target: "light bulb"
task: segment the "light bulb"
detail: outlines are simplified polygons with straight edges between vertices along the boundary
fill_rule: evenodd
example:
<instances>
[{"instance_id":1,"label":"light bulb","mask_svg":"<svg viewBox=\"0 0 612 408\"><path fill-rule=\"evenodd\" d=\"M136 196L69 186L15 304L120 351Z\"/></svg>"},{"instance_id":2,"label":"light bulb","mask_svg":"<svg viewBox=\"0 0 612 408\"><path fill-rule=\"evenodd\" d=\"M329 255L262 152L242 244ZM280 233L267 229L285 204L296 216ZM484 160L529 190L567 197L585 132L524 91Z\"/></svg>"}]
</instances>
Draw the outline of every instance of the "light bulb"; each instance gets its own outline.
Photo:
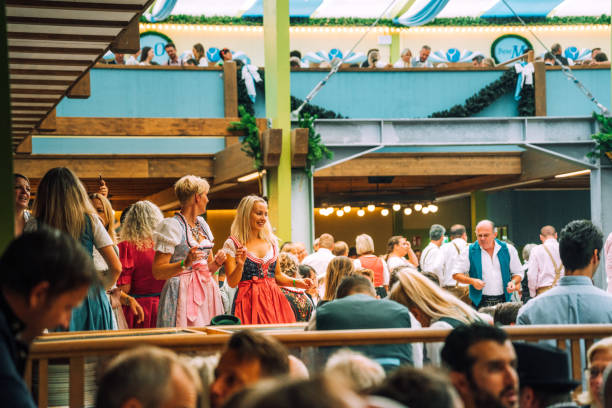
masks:
<instances>
[{"instance_id":1,"label":"light bulb","mask_svg":"<svg viewBox=\"0 0 612 408\"><path fill-rule=\"evenodd\" d=\"M412 213L412 209L408 207L404 209L404 214L406 215L410 215Z\"/></svg>"},{"instance_id":2,"label":"light bulb","mask_svg":"<svg viewBox=\"0 0 612 408\"><path fill-rule=\"evenodd\" d=\"M382 209L381 211L381 215L383 216L387 216L389 214L389 210L385 208L386 209Z\"/></svg>"},{"instance_id":3,"label":"light bulb","mask_svg":"<svg viewBox=\"0 0 612 408\"><path fill-rule=\"evenodd\" d=\"M414 209L417 211L421 211L423 208L422 204L417 203L417 204L414 205Z\"/></svg>"},{"instance_id":4,"label":"light bulb","mask_svg":"<svg viewBox=\"0 0 612 408\"><path fill-rule=\"evenodd\" d=\"M401 205L399 204L393 204L392 209L395 211L399 211L401 209Z\"/></svg>"},{"instance_id":5,"label":"light bulb","mask_svg":"<svg viewBox=\"0 0 612 408\"><path fill-rule=\"evenodd\" d=\"M349 213L351 210L351 206L347 205L343 207L343 211L346 213Z\"/></svg>"},{"instance_id":6,"label":"light bulb","mask_svg":"<svg viewBox=\"0 0 612 408\"><path fill-rule=\"evenodd\" d=\"M344 211L339 209L339 210L336 211L336 214L338 217L342 217L344 215Z\"/></svg>"},{"instance_id":7,"label":"light bulb","mask_svg":"<svg viewBox=\"0 0 612 408\"><path fill-rule=\"evenodd\" d=\"M369 212L373 212L375 209L375 205L371 204L367 206L367 208Z\"/></svg>"},{"instance_id":8,"label":"light bulb","mask_svg":"<svg viewBox=\"0 0 612 408\"><path fill-rule=\"evenodd\" d=\"M363 209L359 209L357 212L357 214L359 217L363 217L365 215L365 211Z\"/></svg>"},{"instance_id":9,"label":"light bulb","mask_svg":"<svg viewBox=\"0 0 612 408\"><path fill-rule=\"evenodd\" d=\"M435 204L430 204L428 207L430 212L435 213L438 211L438 206L434 205Z\"/></svg>"},{"instance_id":10,"label":"light bulb","mask_svg":"<svg viewBox=\"0 0 612 408\"><path fill-rule=\"evenodd\" d=\"M428 207L423 207L422 210L422 214L428 214L430 211Z\"/></svg>"},{"instance_id":11,"label":"light bulb","mask_svg":"<svg viewBox=\"0 0 612 408\"><path fill-rule=\"evenodd\" d=\"M327 216L328 215L326 209L324 208L320 208L319 210L319 214L323 216Z\"/></svg>"}]
</instances>

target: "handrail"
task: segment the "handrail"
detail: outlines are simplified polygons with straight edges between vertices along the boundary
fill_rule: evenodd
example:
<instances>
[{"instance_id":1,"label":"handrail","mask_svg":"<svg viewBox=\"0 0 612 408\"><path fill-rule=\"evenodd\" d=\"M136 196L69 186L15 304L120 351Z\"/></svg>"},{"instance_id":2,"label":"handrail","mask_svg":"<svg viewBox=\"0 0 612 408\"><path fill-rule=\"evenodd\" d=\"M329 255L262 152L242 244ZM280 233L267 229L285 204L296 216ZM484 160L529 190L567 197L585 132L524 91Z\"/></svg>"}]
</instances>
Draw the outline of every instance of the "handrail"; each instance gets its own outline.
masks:
<instances>
[{"instance_id":1,"label":"handrail","mask_svg":"<svg viewBox=\"0 0 612 408\"><path fill-rule=\"evenodd\" d=\"M527 59L529 63L534 61L534 52L533 50L529 50L528 52L512 59L496 64L496 67L503 66L507 64L521 60L523 60Z\"/></svg>"}]
</instances>

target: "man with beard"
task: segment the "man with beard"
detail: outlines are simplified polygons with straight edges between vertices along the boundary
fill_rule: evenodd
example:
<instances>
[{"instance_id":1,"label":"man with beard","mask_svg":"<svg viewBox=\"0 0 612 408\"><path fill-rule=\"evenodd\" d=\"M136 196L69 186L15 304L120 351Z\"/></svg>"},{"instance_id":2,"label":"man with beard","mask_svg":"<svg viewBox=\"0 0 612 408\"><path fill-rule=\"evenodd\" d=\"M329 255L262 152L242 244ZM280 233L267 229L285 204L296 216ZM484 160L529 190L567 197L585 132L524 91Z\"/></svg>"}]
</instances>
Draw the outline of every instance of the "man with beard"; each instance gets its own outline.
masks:
<instances>
[{"instance_id":1,"label":"man with beard","mask_svg":"<svg viewBox=\"0 0 612 408\"><path fill-rule=\"evenodd\" d=\"M516 369L517 360L513 345L504 331L498 328L481 324L475 324L468 326L460 326L453 330L446 339L441 355L443 361L450 371L450 379L462 398L466 408L517 408L519 400L518 396L519 386L518 375Z\"/></svg>"}]
</instances>

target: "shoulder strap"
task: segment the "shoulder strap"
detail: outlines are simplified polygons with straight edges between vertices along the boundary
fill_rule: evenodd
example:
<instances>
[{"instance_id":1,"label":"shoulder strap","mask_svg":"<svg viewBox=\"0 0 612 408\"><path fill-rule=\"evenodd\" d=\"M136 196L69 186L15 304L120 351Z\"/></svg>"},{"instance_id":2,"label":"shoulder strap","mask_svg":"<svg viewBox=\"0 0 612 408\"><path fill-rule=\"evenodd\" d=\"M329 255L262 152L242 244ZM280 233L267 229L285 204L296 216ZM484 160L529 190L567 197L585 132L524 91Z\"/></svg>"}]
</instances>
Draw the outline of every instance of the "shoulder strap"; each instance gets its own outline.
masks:
<instances>
[{"instance_id":1,"label":"shoulder strap","mask_svg":"<svg viewBox=\"0 0 612 408\"><path fill-rule=\"evenodd\" d=\"M455 248L457 252L457 254L460 254L460 250L456 244L456 243L451 241L452 244Z\"/></svg>"},{"instance_id":2,"label":"shoulder strap","mask_svg":"<svg viewBox=\"0 0 612 408\"><path fill-rule=\"evenodd\" d=\"M562 264L558 266L553 257L550 251L545 245L546 244L542 244L542 246L548 255L552 262L555 270L555 278L552 284L552 286L556 286L557 283L560 278L560 272L562 268Z\"/></svg>"}]
</instances>

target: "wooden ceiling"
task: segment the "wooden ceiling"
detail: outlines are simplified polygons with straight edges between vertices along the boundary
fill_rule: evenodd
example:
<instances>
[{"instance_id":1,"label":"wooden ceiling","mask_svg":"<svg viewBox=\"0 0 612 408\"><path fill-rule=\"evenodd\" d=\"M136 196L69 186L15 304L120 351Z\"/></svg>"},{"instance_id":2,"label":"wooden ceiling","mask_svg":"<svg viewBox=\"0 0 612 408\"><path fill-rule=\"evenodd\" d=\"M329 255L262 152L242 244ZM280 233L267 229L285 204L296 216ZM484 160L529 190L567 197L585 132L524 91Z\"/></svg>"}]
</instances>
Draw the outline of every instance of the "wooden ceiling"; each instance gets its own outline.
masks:
<instances>
[{"instance_id":1,"label":"wooden ceiling","mask_svg":"<svg viewBox=\"0 0 612 408\"><path fill-rule=\"evenodd\" d=\"M89 69L129 27L137 26L140 15L153 0L111 0L107 1L85 0L5 0L6 7L13 147L16 148L34 129Z\"/></svg>"}]
</instances>

